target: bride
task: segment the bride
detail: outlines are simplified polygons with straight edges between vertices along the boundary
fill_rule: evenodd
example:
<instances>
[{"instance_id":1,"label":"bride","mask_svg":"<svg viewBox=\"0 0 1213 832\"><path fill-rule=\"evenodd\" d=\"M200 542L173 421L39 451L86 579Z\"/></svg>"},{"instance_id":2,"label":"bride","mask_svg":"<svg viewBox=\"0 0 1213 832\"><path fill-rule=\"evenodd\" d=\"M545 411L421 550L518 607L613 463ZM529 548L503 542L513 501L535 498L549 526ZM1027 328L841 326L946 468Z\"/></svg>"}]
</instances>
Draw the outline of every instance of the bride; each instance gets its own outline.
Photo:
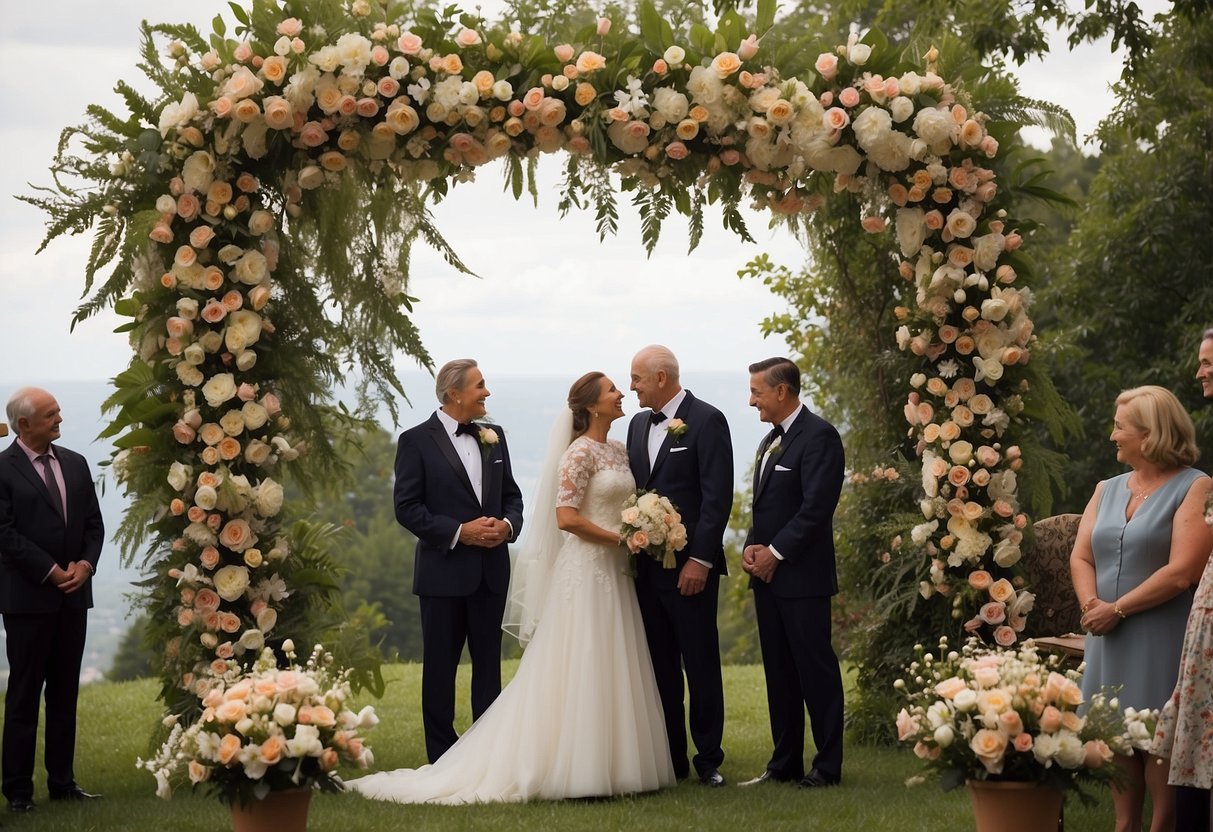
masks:
<instances>
[{"instance_id":1,"label":"bride","mask_svg":"<svg viewBox=\"0 0 1213 832\"><path fill-rule=\"evenodd\" d=\"M532 531L515 565L504 625L526 648L515 675L490 708L433 765L378 773L349 782L347 786L371 798L407 803L445 803L508 802L631 794L676 784L648 648L619 532L621 506L635 486L623 443L606 439L611 422L623 415L622 394L604 374L592 371L575 382L553 430L536 497Z\"/></svg>"}]
</instances>

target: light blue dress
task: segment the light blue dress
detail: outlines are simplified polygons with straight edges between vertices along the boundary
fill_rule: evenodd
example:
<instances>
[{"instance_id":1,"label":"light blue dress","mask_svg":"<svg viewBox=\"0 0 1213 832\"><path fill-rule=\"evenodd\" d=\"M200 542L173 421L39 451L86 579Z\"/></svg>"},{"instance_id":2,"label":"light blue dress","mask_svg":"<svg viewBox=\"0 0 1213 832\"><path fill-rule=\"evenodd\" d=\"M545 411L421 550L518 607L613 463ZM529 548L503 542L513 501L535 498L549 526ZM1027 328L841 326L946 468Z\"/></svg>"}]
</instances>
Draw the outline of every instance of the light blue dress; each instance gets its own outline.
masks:
<instances>
[{"instance_id":1,"label":"light blue dress","mask_svg":"<svg viewBox=\"0 0 1213 832\"><path fill-rule=\"evenodd\" d=\"M1193 592L1189 590L1160 605L1129 616L1105 636L1088 638L1085 652L1086 668L1081 689L1087 700L1103 686L1123 685L1119 695L1121 707L1160 709L1174 690ZM1131 494L1127 473L1105 481L1094 524L1091 543L1094 558L1098 598L1112 603L1138 586L1169 561L1173 518L1193 483L1204 474L1188 467L1158 488L1137 509L1131 520L1124 519Z\"/></svg>"}]
</instances>

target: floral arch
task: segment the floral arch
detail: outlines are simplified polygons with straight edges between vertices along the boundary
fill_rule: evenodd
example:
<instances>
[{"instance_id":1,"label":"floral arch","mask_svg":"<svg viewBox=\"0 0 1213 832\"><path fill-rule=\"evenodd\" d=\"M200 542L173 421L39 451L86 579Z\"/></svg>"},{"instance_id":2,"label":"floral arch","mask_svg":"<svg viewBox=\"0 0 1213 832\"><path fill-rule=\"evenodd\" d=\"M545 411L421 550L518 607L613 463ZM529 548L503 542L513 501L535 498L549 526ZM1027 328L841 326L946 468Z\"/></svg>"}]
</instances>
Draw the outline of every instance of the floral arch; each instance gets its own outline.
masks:
<instances>
[{"instance_id":1,"label":"floral arch","mask_svg":"<svg viewBox=\"0 0 1213 832\"><path fill-rule=\"evenodd\" d=\"M650 251L671 210L689 216L692 248L704 233L703 206L720 202L726 228L747 236L738 207L744 198L792 221L843 190L863 197L865 230L886 236L912 301L898 310L900 347L921 359L907 395L906 418L922 461L921 518L901 543L898 556L914 559L923 597L951 594L956 618L978 608L1000 644L1014 641L1031 605L1031 594L990 573L1016 566L1027 518L1019 505L1017 471L1024 461L1012 438L1021 416L1032 337L1029 292L1014 285L1027 264L990 164L1014 127L994 125L936 71L937 54L900 56L875 32L819 53L811 67L773 66L758 37L773 25L774 3L760 1L756 22L726 12L716 28L674 33L649 4L641 5L636 33L600 18L558 43L465 15L456 20L428 10L402 21L374 0L254 0L250 9L231 4L239 25L231 38L219 16L209 37L187 26L145 26L142 67L162 92L154 102L119 83L130 115L90 108L91 123L65 132L54 173L92 183L27 199L52 215L48 239L97 226L79 318L111 305L124 316L134 355L111 397L114 472L134 499L119 536L130 558L142 548L157 643L163 644L165 702L173 713L194 711L218 672L251 664L266 641L313 634L335 582L321 531L282 523L282 469L299 465L303 482L337 464L327 437L355 419L327 402L327 385L354 360L390 402L392 353L402 351L428 365L406 293L410 250L418 240L438 248L457 267L460 259L430 221L426 203L492 160L504 159L508 187L521 196L539 153L568 155L561 207L592 207L602 235L615 230L617 176L639 211ZM156 37L169 40L165 62Z\"/></svg>"}]
</instances>

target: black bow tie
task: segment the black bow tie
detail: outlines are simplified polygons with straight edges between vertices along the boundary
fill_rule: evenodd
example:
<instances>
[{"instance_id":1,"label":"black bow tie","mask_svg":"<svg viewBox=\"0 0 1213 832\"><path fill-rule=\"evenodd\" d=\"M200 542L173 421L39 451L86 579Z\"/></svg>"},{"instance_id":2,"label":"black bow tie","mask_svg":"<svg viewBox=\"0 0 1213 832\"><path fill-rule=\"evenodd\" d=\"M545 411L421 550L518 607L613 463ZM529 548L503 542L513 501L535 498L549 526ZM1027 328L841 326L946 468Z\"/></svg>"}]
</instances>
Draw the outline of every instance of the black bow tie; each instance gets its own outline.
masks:
<instances>
[{"instance_id":1,"label":"black bow tie","mask_svg":"<svg viewBox=\"0 0 1213 832\"><path fill-rule=\"evenodd\" d=\"M476 437L478 433L478 427L473 423L460 423L455 430L455 436L466 435Z\"/></svg>"},{"instance_id":2,"label":"black bow tie","mask_svg":"<svg viewBox=\"0 0 1213 832\"><path fill-rule=\"evenodd\" d=\"M776 425L768 434L766 442L768 446L776 440L784 435L784 430L782 425Z\"/></svg>"},{"instance_id":3,"label":"black bow tie","mask_svg":"<svg viewBox=\"0 0 1213 832\"><path fill-rule=\"evenodd\" d=\"M650 414L650 420L653 425L659 424L668 418L664 412L658 411L652 411Z\"/></svg>"}]
</instances>

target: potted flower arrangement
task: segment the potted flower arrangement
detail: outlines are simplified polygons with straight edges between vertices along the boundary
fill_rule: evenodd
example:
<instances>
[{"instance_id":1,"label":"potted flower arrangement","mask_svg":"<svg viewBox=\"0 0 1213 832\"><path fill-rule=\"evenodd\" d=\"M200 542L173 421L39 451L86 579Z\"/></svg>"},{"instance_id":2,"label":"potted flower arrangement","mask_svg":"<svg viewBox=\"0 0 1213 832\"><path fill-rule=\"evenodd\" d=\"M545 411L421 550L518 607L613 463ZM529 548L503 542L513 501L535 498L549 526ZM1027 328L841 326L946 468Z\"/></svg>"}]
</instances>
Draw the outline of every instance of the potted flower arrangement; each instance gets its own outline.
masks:
<instances>
[{"instance_id":1,"label":"potted flower arrangement","mask_svg":"<svg viewBox=\"0 0 1213 832\"><path fill-rule=\"evenodd\" d=\"M1084 704L1077 670L1062 671L1060 656L1041 656L1030 640L1017 649L991 647L972 637L960 651L953 650L942 637L937 655L917 646L917 659L906 668L908 677L894 684L910 700L897 716L898 739L913 744L914 753L925 762L928 772L938 775L945 790L968 783L979 831L1000 829L999 821L1008 821L1023 829L1055 829L1065 790L1073 787L1083 799L1082 782L1106 782L1114 777L1113 753L1131 754L1133 731L1114 700L1101 693ZM1130 716L1142 736L1152 713L1142 712ZM984 807L991 801L1002 804L991 821L984 820ZM1023 812L1039 808L1043 816L1034 823L1025 819ZM1036 795L1024 794L1024 789L1037 789Z\"/></svg>"},{"instance_id":2,"label":"potted flower arrangement","mask_svg":"<svg viewBox=\"0 0 1213 832\"><path fill-rule=\"evenodd\" d=\"M165 718L170 733L155 758L137 763L156 776L158 797L170 798L174 781L187 778L194 788L203 786L232 807L235 831L270 829L287 832L292 823L299 829L306 828L307 805L313 788L340 792L344 787L336 772L342 763L366 769L374 759L360 732L377 724L378 718L370 705L355 713L351 708L350 670L337 671L333 658L318 644L303 667L296 663L293 643L288 639L282 646L290 664L281 669L272 650L266 648L247 674L236 661L217 660L201 703L202 713L189 725L181 724L175 716ZM267 821L258 817L272 811L290 816Z\"/></svg>"}]
</instances>

